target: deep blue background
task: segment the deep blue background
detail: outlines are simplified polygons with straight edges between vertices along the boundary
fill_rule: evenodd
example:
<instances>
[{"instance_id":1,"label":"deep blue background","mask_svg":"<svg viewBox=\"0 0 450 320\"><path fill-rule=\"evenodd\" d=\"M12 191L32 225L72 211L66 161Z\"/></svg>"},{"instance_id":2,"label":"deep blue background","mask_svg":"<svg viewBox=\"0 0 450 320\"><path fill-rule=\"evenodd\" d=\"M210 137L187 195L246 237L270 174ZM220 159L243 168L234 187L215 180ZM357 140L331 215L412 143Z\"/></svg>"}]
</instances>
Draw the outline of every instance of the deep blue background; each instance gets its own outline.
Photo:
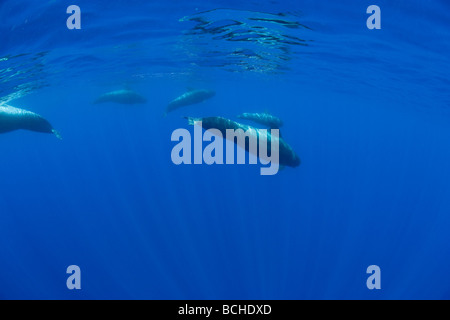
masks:
<instances>
[{"instance_id":1,"label":"deep blue background","mask_svg":"<svg viewBox=\"0 0 450 320\"><path fill-rule=\"evenodd\" d=\"M450 299L450 174L449 7L445 1L376 1L382 11L382 30L366 29L366 8L374 2L354 1L207 1L43 1L1 1L0 8L0 96L23 96L7 103L37 112L48 118L65 139L61 142L52 136L22 131L0 135L0 298L53 299L337 299ZM300 168L287 168L275 176L260 176L258 165L174 166L170 160L172 130L188 127L181 115L235 117L237 113L267 110L284 119L283 136L303 159ZM280 70L231 72L217 65L207 67L204 53L247 45L243 43L202 42L182 34L194 25L179 18L215 8L290 13L313 30L296 29L285 31L312 40L307 47L295 46ZM162 117L166 104L189 86L216 89L216 98ZM128 86L147 97L150 103L138 106L92 105L98 94ZM382 267L382 291L371 291L366 288L366 268L373 263ZM66 7L77 3L82 9L82 31L66 29ZM66 287L66 268L75 263L82 271L82 291L69 291Z\"/></svg>"}]
</instances>

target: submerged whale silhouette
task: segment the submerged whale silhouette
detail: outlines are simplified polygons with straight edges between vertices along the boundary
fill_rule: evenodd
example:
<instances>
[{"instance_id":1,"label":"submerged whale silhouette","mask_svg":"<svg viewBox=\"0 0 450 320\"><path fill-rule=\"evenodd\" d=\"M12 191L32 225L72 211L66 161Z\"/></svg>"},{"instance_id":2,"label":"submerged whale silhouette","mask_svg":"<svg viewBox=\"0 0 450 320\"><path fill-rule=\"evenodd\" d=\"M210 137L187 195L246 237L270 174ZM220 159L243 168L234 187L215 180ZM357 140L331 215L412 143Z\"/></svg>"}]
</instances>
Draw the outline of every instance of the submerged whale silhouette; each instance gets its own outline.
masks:
<instances>
[{"instance_id":1,"label":"submerged whale silhouette","mask_svg":"<svg viewBox=\"0 0 450 320\"><path fill-rule=\"evenodd\" d=\"M22 129L37 132L54 134L57 138L61 139L60 135L52 126L46 119L39 115L29 111L5 105L0 107L0 133L4 133Z\"/></svg>"},{"instance_id":2,"label":"submerged whale silhouette","mask_svg":"<svg viewBox=\"0 0 450 320\"><path fill-rule=\"evenodd\" d=\"M94 104L105 103L109 102L123 104L142 104L147 102L146 98L133 91L125 89L126 90L119 90L106 93L102 95L94 101Z\"/></svg>"},{"instance_id":3,"label":"submerged whale silhouette","mask_svg":"<svg viewBox=\"0 0 450 320\"><path fill-rule=\"evenodd\" d=\"M190 105L202 102L207 99L212 98L215 94L215 92L211 90L201 89L189 89L189 91L183 94L172 101L168 105L165 112L164 117L168 113L179 108Z\"/></svg>"},{"instance_id":4,"label":"submerged whale silhouette","mask_svg":"<svg viewBox=\"0 0 450 320\"><path fill-rule=\"evenodd\" d=\"M271 132L267 131L265 133L260 129L256 128L228 119L221 117L207 117L201 118L185 117L188 121L188 125L194 125L201 121L202 123L202 128L206 130L211 129L216 129L220 131L223 137L227 137L227 129L237 130L240 129L252 135L256 138L259 150L259 141L258 137L261 135L267 135L267 146L270 153L271 139L278 139L279 145L279 164L282 166L296 167L300 165L301 161L299 157L292 148L283 138L272 136ZM248 143L245 143L245 150L250 152ZM237 143L234 138L233 143Z\"/></svg>"}]
</instances>

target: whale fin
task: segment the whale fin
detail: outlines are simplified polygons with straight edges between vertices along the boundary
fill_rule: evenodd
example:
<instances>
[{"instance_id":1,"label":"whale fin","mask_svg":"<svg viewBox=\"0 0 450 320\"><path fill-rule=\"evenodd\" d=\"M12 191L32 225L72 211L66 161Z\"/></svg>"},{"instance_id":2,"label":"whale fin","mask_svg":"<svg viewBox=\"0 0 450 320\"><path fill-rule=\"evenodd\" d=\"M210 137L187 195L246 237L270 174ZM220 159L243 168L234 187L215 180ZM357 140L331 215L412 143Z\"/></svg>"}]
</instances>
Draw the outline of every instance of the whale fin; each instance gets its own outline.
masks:
<instances>
[{"instance_id":1,"label":"whale fin","mask_svg":"<svg viewBox=\"0 0 450 320\"><path fill-rule=\"evenodd\" d=\"M183 117L183 118L188 120L188 125L194 125L194 119L190 117L185 117L187 116Z\"/></svg>"},{"instance_id":2,"label":"whale fin","mask_svg":"<svg viewBox=\"0 0 450 320\"><path fill-rule=\"evenodd\" d=\"M62 137L58 131L54 129L52 129L52 133L60 140L62 140Z\"/></svg>"},{"instance_id":3,"label":"whale fin","mask_svg":"<svg viewBox=\"0 0 450 320\"><path fill-rule=\"evenodd\" d=\"M195 88L191 87L186 87L187 91L190 92L195 90Z\"/></svg>"},{"instance_id":4,"label":"whale fin","mask_svg":"<svg viewBox=\"0 0 450 320\"><path fill-rule=\"evenodd\" d=\"M186 116L182 118L189 120L188 121L188 125L195 125L196 122L201 120L200 118L186 117Z\"/></svg>"}]
</instances>

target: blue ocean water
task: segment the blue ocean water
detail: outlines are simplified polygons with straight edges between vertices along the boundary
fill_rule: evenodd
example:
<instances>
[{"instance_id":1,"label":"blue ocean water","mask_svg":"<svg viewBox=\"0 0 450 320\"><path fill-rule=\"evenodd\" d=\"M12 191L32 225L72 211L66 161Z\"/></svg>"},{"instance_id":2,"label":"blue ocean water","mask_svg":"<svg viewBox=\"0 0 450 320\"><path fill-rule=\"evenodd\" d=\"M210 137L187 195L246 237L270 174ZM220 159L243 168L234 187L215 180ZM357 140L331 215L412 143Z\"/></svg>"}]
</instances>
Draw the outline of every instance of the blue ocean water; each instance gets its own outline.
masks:
<instances>
[{"instance_id":1,"label":"blue ocean water","mask_svg":"<svg viewBox=\"0 0 450 320\"><path fill-rule=\"evenodd\" d=\"M450 299L450 109L449 4L446 0L378 1L237 1L233 0L191 1L88 1L84 0L54 1L0 0L0 102L41 114L62 134L62 142L51 135L22 131L0 134L0 299ZM282 135L303 161L298 168L286 168L274 176L260 176L259 165L176 165L171 162L172 132L179 128L189 128L183 116L221 116L235 119L238 113L268 111L283 119ZM177 110L163 118L165 106L188 87L214 89L217 95L206 102ZM129 87L147 98L148 104L128 106L92 103L100 94ZM77 264L81 270L82 290L66 289L66 267ZM81 30L68 30L66 7L75 4L81 8ZM381 7L381 30L369 30L366 25L368 5ZM381 290L368 290L366 268L377 264L381 270Z\"/></svg>"}]
</instances>

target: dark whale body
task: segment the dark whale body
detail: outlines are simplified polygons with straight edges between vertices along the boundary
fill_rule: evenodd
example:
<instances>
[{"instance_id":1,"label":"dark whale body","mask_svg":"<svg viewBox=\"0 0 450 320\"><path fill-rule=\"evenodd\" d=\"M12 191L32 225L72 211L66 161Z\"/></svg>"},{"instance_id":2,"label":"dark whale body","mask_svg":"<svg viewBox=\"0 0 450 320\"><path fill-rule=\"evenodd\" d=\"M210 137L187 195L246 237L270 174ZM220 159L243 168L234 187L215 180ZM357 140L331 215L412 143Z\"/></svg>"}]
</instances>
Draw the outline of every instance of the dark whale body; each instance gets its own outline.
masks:
<instances>
[{"instance_id":1,"label":"dark whale body","mask_svg":"<svg viewBox=\"0 0 450 320\"><path fill-rule=\"evenodd\" d=\"M190 125L194 125L197 121L202 121L202 128L206 130L211 129L215 129L219 130L224 138L226 137L226 130L229 129L238 130L236 129L241 129L245 132L251 129L252 134L256 135L256 139L260 136L262 130L253 127L236 122L232 120L221 117L214 117L196 118L186 117ZM301 161L298 155L294 151L291 146L286 143L283 138L279 138L279 164L283 166L296 167L300 165ZM271 149L271 139L275 139L269 131L267 131L267 147L269 154ZM246 151L249 151L249 143L246 143L245 146ZM258 150L259 148L259 139L257 139L258 142ZM236 143L236 139L234 139L233 143Z\"/></svg>"},{"instance_id":2,"label":"dark whale body","mask_svg":"<svg viewBox=\"0 0 450 320\"><path fill-rule=\"evenodd\" d=\"M0 106L0 133L5 133L17 130L27 130L36 132L53 134L60 139L62 138L59 134L47 120L39 115L29 111L9 106Z\"/></svg>"}]
</instances>

